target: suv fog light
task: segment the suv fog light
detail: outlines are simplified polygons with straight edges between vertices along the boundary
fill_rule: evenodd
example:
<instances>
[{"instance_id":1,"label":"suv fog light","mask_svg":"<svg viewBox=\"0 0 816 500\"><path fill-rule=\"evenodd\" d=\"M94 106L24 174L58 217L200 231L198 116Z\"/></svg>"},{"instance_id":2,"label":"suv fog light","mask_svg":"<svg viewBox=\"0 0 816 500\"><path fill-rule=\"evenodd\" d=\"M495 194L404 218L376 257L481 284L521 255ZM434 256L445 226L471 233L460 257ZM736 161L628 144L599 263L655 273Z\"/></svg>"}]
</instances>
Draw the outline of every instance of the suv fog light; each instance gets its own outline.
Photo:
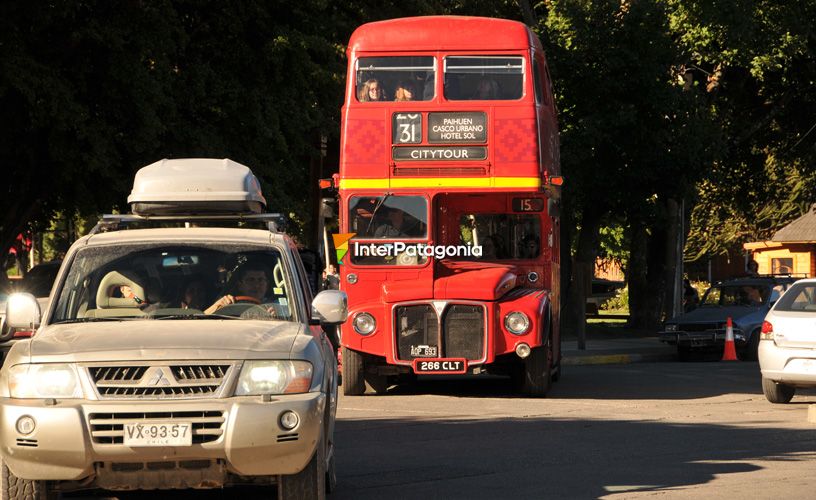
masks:
<instances>
[{"instance_id":1,"label":"suv fog light","mask_svg":"<svg viewBox=\"0 0 816 500\"><path fill-rule=\"evenodd\" d=\"M376 325L376 321L372 315L368 313L364 312L356 315L353 320L353 327L356 332L362 335L368 335L375 331Z\"/></svg>"},{"instance_id":2,"label":"suv fog light","mask_svg":"<svg viewBox=\"0 0 816 500\"><path fill-rule=\"evenodd\" d=\"M293 430L299 423L299 419L298 414L292 411L288 410L280 414L279 421L280 425L283 429L288 430Z\"/></svg>"},{"instance_id":3,"label":"suv fog light","mask_svg":"<svg viewBox=\"0 0 816 500\"><path fill-rule=\"evenodd\" d=\"M36 427L36 423L32 416L24 415L17 420L16 424L16 428L19 433L23 435L27 435L33 432Z\"/></svg>"},{"instance_id":4,"label":"suv fog light","mask_svg":"<svg viewBox=\"0 0 816 500\"><path fill-rule=\"evenodd\" d=\"M518 356L522 359L523 359L527 358L530 354L531 353L531 349L529 345L525 343L521 343L516 346L515 351Z\"/></svg>"}]
</instances>

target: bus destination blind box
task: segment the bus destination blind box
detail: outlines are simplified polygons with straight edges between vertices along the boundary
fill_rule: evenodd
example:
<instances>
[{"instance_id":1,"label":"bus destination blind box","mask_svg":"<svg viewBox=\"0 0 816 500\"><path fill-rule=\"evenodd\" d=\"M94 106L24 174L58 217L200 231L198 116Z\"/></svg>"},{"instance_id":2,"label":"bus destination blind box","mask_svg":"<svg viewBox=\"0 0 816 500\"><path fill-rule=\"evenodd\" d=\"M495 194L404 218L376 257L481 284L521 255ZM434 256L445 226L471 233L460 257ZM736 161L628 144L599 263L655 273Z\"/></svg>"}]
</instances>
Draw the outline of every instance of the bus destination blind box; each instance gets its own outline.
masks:
<instances>
[{"instance_id":1,"label":"bus destination blind box","mask_svg":"<svg viewBox=\"0 0 816 500\"><path fill-rule=\"evenodd\" d=\"M139 170L135 177L132 191L128 198L128 202L134 214L142 216L160 216L184 214L260 214L265 210L266 204L258 179L248 167L228 159L163 159Z\"/></svg>"}]
</instances>

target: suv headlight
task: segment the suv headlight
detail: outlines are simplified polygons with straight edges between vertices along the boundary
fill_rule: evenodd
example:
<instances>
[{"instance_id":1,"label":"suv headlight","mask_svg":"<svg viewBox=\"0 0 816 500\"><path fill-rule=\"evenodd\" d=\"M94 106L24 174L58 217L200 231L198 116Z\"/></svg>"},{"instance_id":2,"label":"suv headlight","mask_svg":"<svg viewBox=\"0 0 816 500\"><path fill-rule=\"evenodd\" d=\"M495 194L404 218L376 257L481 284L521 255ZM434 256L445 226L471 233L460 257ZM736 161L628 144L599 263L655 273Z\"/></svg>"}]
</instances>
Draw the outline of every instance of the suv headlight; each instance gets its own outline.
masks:
<instances>
[{"instance_id":1,"label":"suv headlight","mask_svg":"<svg viewBox=\"0 0 816 500\"><path fill-rule=\"evenodd\" d=\"M306 361L276 360L274 361L246 361L243 365L235 394L237 396L268 394L302 393L308 392L311 386L312 374L312 364Z\"/></svg>"},{"instance_id":2,"label":"suv headlight","mask_svg":"<svg viewBox=\"0 0 816 500\"><path fill-rule=\"evenodd\" d=\"M8 378L9 390L11 398L27 399L50 398L82 398L83 394L79 384L76 369L72 364L19 364L11 367L8 372Z\"/></svg>"},{"instance_id":3,"label":"suv headlight","mask_svg":"<svg viewBox=\"0 0 816 500\"><path fill-rule=\"evenodd\" d=\"M668 332L676 332L678 328L678 325L676 324L666 324L665 327L665 331Z\"/></svg>"},{"instance_id":4,"label":"suv headlight","mask_svg":"<svg viewBox=\"0 0 816 500\"><path fill-rule=\"evenodd\" d=\"M526 333L530 326L529 318L522 312L517 311L509 313L504 320L505 327L509 332L518 335Z\"/></svg>"}]
</instances>

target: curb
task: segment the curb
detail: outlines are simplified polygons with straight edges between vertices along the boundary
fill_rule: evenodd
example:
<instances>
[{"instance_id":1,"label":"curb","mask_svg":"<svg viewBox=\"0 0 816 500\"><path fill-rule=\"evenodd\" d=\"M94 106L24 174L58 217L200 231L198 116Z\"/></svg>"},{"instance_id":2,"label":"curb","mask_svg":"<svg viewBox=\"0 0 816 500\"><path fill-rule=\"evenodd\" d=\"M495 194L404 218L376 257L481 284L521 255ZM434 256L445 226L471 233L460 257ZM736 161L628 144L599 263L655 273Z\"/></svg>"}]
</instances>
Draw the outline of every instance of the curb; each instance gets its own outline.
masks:
<instances>
[{"instance_id":1,"label":"curb","mask_svg":"<svg viewBox=\"0 0 816 500\"><path fill-rule=\"evenodd\" d=\"M672 361L676 360L676 352L671 352L662 353L628 353L578 356L570 357L566 352L561 362L563 365L594 365L617 364L625 364L645 362L657 362Z\"/></svg>"}]
</instances>

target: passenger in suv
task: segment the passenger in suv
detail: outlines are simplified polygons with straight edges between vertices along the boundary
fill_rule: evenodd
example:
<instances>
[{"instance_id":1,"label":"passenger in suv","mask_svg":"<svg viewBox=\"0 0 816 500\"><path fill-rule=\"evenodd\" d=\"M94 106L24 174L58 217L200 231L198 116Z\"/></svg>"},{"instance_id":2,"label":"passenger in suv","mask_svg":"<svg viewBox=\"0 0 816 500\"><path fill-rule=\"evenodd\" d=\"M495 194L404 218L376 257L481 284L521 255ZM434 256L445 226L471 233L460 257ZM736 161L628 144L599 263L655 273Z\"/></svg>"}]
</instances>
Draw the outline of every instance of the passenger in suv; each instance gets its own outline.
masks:
<instances>
[{"instance_id":1,"label":"passenger in suv","mask_svg":"<svg viewBox=\"0 0 816 500\"><path fill-rule=\"evenodd\" d=\"M663 331L659 332L660 340L671 345L677 345L678 357L682 360L688 359L692 352L722 352L724 344L727 318L732 319L735 344L740 360L756 360L761 326L766 313L779 297L796 279L789 276L761 276L730 280L714 284L705 293L698 308L669 320L665 322Z\"/></svg>"},{"instance_id":2,"label":"passenger in suv","mask_svg":"<svg viewBox=\"0 0 816 500\"><path fill-rule=\"evenodd\" d=\"M275 231L268 214L254 214L264 202L257 180L247 168L228 160L167 160L141 169L129 200L139 214L109 216L71 247L58 276L52 300L42 318L32 295L11 296L8 321L12 325L37 324L36 336L15 344L0 375L0 441L2 498L23 498L26 492L46 493L90 488L113 489L217 488L234 484L276 484L282 498L321 498L334 484L334 426L337 398L337 367L333 349L320 324L340 324L346 317L345 293L335 290L321 292L314 300L296 247L289 237ZM269 269L269 293L261 299L233 302L210 315L190 304L162 300L164 295L174 295L195 276L200 280L207 303L222 295L246 262L259 263ZM175 179L197 179L179 184ZM205 215L185 215L184 210ZM160 185L164 192L150 191Z\"/></svg>"}]
</instances>

